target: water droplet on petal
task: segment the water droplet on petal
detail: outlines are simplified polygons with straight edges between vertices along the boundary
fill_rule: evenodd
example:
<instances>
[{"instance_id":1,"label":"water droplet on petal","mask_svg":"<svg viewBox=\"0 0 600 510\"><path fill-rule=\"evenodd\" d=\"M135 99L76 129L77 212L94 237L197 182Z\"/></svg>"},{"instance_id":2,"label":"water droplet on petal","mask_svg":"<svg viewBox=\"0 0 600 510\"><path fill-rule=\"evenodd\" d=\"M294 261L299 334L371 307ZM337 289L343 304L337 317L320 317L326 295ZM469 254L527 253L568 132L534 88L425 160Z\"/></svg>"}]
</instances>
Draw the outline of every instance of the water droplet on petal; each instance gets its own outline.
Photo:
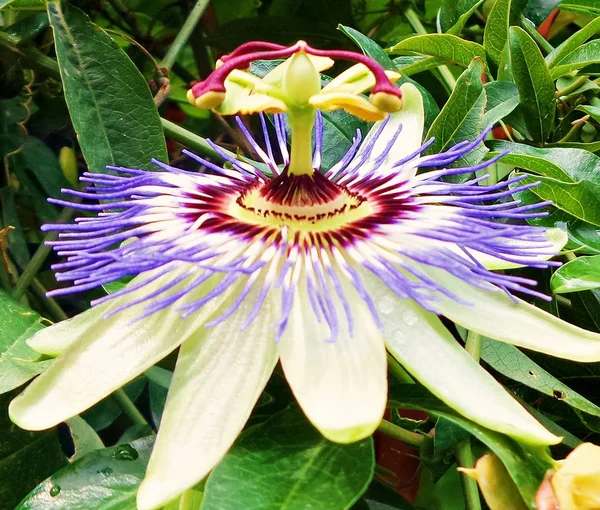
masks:
<instances>
[{"instance_id":1,"label":"water droplet on petal","mask_svg":"<svg viewBox=\"0 0 600 510\"><path fill-rule=\"evenodd\" d=\"M58 485L53 485L50 489L49 493L51 497L55 497L59 495L61 491L61 487Z\"/></svg>"},{"instance_id":2,"label":"water droplet on petal","mask_svg":"<svg viewBox=\"0 0 600 510\"><path fill-rule=\"evenodd\" d=\"M410 326L416 324L417 320L418 322L418 318L417 316L414 312L410 311L404 311L402 314L403 321L408 325Z\"/></svg>"},{"instance_id":3,"label":"water droplet on petal","mask_svg":"<svg viewBox=\"0 0 600 510\"><path fill-rule=\"evenodd\" d=\"M395 307L395 303L396 299L390 295L385 295L379 302L379 309L380 313L386 314L386 315L391 313L394 311Z\"/></svg>"},{"instance_id":4,"label":"water droplet on petal","mask_svg":"<svg viewBox=\"0 0 600 510\"><path fill-rule=\"evenodd\" d=\"M116 460L123 460L132 461L137 459L139 455L137 451L129 444L122 444L117 446L116 450L113 456Z\"/></svg>"}]
</instances>

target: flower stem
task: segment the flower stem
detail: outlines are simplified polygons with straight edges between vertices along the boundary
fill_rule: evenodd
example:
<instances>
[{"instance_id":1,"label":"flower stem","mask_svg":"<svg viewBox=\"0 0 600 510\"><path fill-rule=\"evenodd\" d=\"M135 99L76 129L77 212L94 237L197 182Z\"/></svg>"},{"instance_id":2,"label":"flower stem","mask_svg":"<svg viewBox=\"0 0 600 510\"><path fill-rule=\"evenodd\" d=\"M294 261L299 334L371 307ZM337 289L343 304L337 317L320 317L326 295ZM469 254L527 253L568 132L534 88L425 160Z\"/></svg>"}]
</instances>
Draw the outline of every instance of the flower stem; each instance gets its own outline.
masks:
<instances>
[{"instance_id":1,"label":"flower stem","mask_svg":"<svg viewBox=\"0 0 600 510\"><path fill-rule=\"evenodd\" d=\"M17 300L22 297L52 249L44 243L55 240L58 236L58 232L49 232L45 237L21 275L18 279L11 295ZM57 223L65 223L70 220L74 213L74 209L69 208L65 208L61 213L57 219Z\"/></svg>"},{"instance_id":2,"label":"flower stem","mask_svg":"<svg viewBox=\"0 0 600 510\"><path fill-rule=\"evenodd\" d=\"M409 24L416 34L423 35L428 35L427 31L421 22L418 14L410 7L404 10L404 15ZM453 91L456 85L456 80L446 65L440 65L438 70L443 81L447 87L450 93Z\"/></svg>"},{"instance_id":3,"label":"flower stem","mask_svg":"<svg viewBox=\"0 0 600 510\"><path fill-rule=\"evenodd\" d=\"M585 119L584 122L575 122L565 136L559 140L558 139L558 143L564 143L569 141L575 137L580 132L582 128L585 123Z\"/></svg>"},{"instance_id":4,"label":"flower stem","mask_svg":"<svg viewBox=\"0 0 600 510\"><path fill-rule=\"evenodd\" d=\"M425 436L405 429L386 420L382 420L377 429L384 434L399 440L411 446L420 447L425 439Z\"/></svg>"},{"instance_id":5,"label":"flower stem","mask_svg":"<svg viewBox=\"0 0 600 510\"><path fill-rule=\"evenodd\" d=\"M315 118L315 111L312 107L309 111L289 115L288 120L291 132L291 150L290 163L288 169L289 174L296 175L312 175L313 171L312 164L312 135Z\"/></svg>"},{"instance_id":6,"label":"flower stem","mask_svg":"<svg viewBox=\"0 0 600 510\"><path fill-rule=\"evenodd\" d=\"M139 425L149 426L149 424L142 414L137 408L131 399L127 395L125 391L122 388L115 391L113 395L118 404L126 415L127 415L134 424Z\"/></svg>"},{"instance_id":7,"label":"flower stem","mask_svg":"<svg viewBox=\"0 0 600 510\"><path fill-rule=\"evenodd\" d=\"M588 81L589 77L587 76L582 76L577 79L573 81L573 82L562 89L559 90L554 94L559 98L563 96L566 96L577 89L581 86Z\"/></svg>"},{"instance_id":8,"label":"flower stem","mask_svg":"<svg viewBox=\"0 0 600 510\"><path fill-rule=\"evenodd\" d=\"M480 357L482 342L482 336L479 334L469 330L467 337L465 347L468 353L477 361L479 361Z\"/></svg>"},{"instance_id":9,"label":"flower stem","mask_svg":"<svg viewBox=\"0 0 600 510\"><path fill-rule=\"evenodd\" d=\"M466 508L468 510L481 510L481 505L477 482L462 472L460 476L462 482ZM458 465L465 468L474 468L474 460L471 448L471 441L469 437L457 445L455 454ZM465 348L470 355L479 363L482 341L482 335L469 330L466 341Z\"/></svg>"},{"instance_id":10,"label":"flower stem","mask_svg":"<svg viewBox=\"0 0 600 510\"><path fill-rule=\"evenodd\" d=\"M32 291L42 302L42 304L45 308L53 321L57 322L69 319L67 315L52 297L45 297L46 289L37 278L33 278L31 286Z\"/></svg>"},{"instance_id":11,"label":"flower stem","mask_svg":"<svg viewBox=\"0 0 600 510\"><path fill-rule=\"evenodd\" d=\"M477 484L476 480L469 477L465 474L461 472L461 478L465 500L465 508L468 510L481 510L481 503ZM472 452L470 439L466 439L457 445L455 455L459 466L465 468L474 468L474 458Z\"/></svg>"},{"instance_id":12,"label":"flower stem","mask_svg":"<svg viewBox=\"0 0 600 510\"><path fill-rule=\"evenodd\" d=\"M8 52L16 54L23 60L25 67L29 67L35 71L39 72L44 75L50 76L59 79L60 75L58 65L55 60L40 52L37 48L25 46L20 46L21 38L2 32L0 32L0 54Z\"/></svg>"},{"instance_id":13,"label":"flower stem","mask_svg":"<svg viewBox=\"0 0 600 510\"><path fill-rule=\"evenodd\" d=\"M185 45L205 11L208 5L210 0L198 0L181 28L162 61L160 66L170 69L175 62L180 51Z\"/></svg>"}]
</instances>

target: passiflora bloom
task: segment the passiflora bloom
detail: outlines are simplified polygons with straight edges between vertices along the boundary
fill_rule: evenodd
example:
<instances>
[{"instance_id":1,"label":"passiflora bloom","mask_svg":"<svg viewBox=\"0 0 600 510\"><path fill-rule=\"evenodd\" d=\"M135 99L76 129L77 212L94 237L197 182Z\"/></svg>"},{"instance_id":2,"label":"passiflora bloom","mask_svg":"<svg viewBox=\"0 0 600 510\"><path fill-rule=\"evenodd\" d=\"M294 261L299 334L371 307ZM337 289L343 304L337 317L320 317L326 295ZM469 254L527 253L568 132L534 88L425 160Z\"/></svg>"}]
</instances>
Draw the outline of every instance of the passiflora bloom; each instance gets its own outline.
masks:
<instances>
[{"instance_id":1,"label":"passiflora bloom","mask_svg":"<svg viewBox=\"0 0 600 510\"><path fill-rule=\"evenodd\" d=\"M66 191L73 196L96 201L73 204L54 199L54 203L97 213L67 225L49 225L44 228L61 232L53 248L67 260L57 265L57 279L74 282L70 288L52 291L52 296L86 290L132 275L138 275L120 291L98 300L90 311L38 333L29 344L39 352L59 357L10 406L11 419L26 429L46 429L88 408L180 347L175 373L146 477L138 493L139 509L158 508L203 478L224 455L244 425L279 359L296 398L313 425L332 441L351 442L369 436L380 423L387 402L386 348L413 376L444 401L472 420L521 440L544 445L559 442L501 387L456 341L437 316L443 315L475 332L527 348L581 361L600 360L600 337L566 323L514 297L512 291L538 295L529 279L489 271L518 266L547 267L564 242L564 234L524 224L538 206L524 206L512 199L508 186L525 189L516 179L485 186L483 175L458 184L441 178L480 171L497 158L472 167L449 167L480 144L485 135L460 143L441 154L423 155L431 140L421 145L424 113L421 95L412 84L396 88L376 62L349 52L321 52L301 42L289 48L263 43L244 45L227 58L209 79L192 88L191 101L216 110L285 112L273 115L273 130L261 116L264 143L258 144L240 120L239 125L262 162L244 161L210 143L226 164L221 166L187 152L204 170L200 172L183 171L156 160L157 172L111 166L111 174L85 174L82 180L92 185L85 191ZM321 171L322 123L318 109L344 108L366 119L381 118L362 141L359 132L346 155L331 168ZM359 64L322 89L319 72L331 57L359 60ZM291 57L261 80L245 71L254 59ZM291 152L285 136L288 125L291 132ZM371 87L370 100L359 94Z\"/></svg>"}]
</instances>

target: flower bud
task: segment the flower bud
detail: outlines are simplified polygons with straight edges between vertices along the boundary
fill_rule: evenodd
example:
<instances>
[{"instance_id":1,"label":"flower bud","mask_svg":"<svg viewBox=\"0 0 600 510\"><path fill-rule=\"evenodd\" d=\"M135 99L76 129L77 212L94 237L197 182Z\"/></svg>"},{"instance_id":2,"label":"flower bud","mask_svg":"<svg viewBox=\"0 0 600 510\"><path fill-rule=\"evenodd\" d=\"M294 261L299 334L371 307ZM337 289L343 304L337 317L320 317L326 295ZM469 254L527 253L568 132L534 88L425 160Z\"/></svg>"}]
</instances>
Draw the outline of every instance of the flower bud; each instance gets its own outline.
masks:
<instances>
[{"instance_id":1,"label":"flower bud","mask_svg":"<svg viewBox=\"0 0 600 510\"><path fill-rule=\"evenodd\" d=\"M595 510L600 508L600 447L590 443L583 443L576 448L563 460L553 476L551 482L561 510Z\"/></svg>"},{"instance_id":2,"label":"flower bud","mask_svg":"<svg viewBox=\"0 0 600 510\"><path fill-rule=\"evenodd\" d=\"M527 510L527 507L520 494L517 487L500 459L494 453L487 453L478 459L474 468L470 469L462 468L458 468L462 473L476 480L490 510Z\"/></svg>"}]
</instances>

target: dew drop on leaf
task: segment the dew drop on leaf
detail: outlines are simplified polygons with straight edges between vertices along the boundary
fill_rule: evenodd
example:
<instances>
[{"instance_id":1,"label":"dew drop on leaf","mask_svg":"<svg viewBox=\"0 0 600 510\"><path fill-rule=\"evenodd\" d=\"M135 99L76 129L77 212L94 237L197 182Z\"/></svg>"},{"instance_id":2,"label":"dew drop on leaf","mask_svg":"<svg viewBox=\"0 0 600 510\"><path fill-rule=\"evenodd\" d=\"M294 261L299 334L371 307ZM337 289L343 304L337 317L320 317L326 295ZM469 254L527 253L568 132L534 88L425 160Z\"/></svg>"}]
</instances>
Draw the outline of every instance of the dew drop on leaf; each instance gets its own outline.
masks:
<instances>
[{"instance_id":1,"label":"dew drop on leaf","mask_svg":"<svg viewBox=\"0 0 600 510\"><path fill-rule=\"evenodd\" d=\"M127 444L122 444L117 446L117 448L113 456L117 460L125 460L132 461L137 459L139 454L131 445Z\"/></svg>"}]
</instances>

